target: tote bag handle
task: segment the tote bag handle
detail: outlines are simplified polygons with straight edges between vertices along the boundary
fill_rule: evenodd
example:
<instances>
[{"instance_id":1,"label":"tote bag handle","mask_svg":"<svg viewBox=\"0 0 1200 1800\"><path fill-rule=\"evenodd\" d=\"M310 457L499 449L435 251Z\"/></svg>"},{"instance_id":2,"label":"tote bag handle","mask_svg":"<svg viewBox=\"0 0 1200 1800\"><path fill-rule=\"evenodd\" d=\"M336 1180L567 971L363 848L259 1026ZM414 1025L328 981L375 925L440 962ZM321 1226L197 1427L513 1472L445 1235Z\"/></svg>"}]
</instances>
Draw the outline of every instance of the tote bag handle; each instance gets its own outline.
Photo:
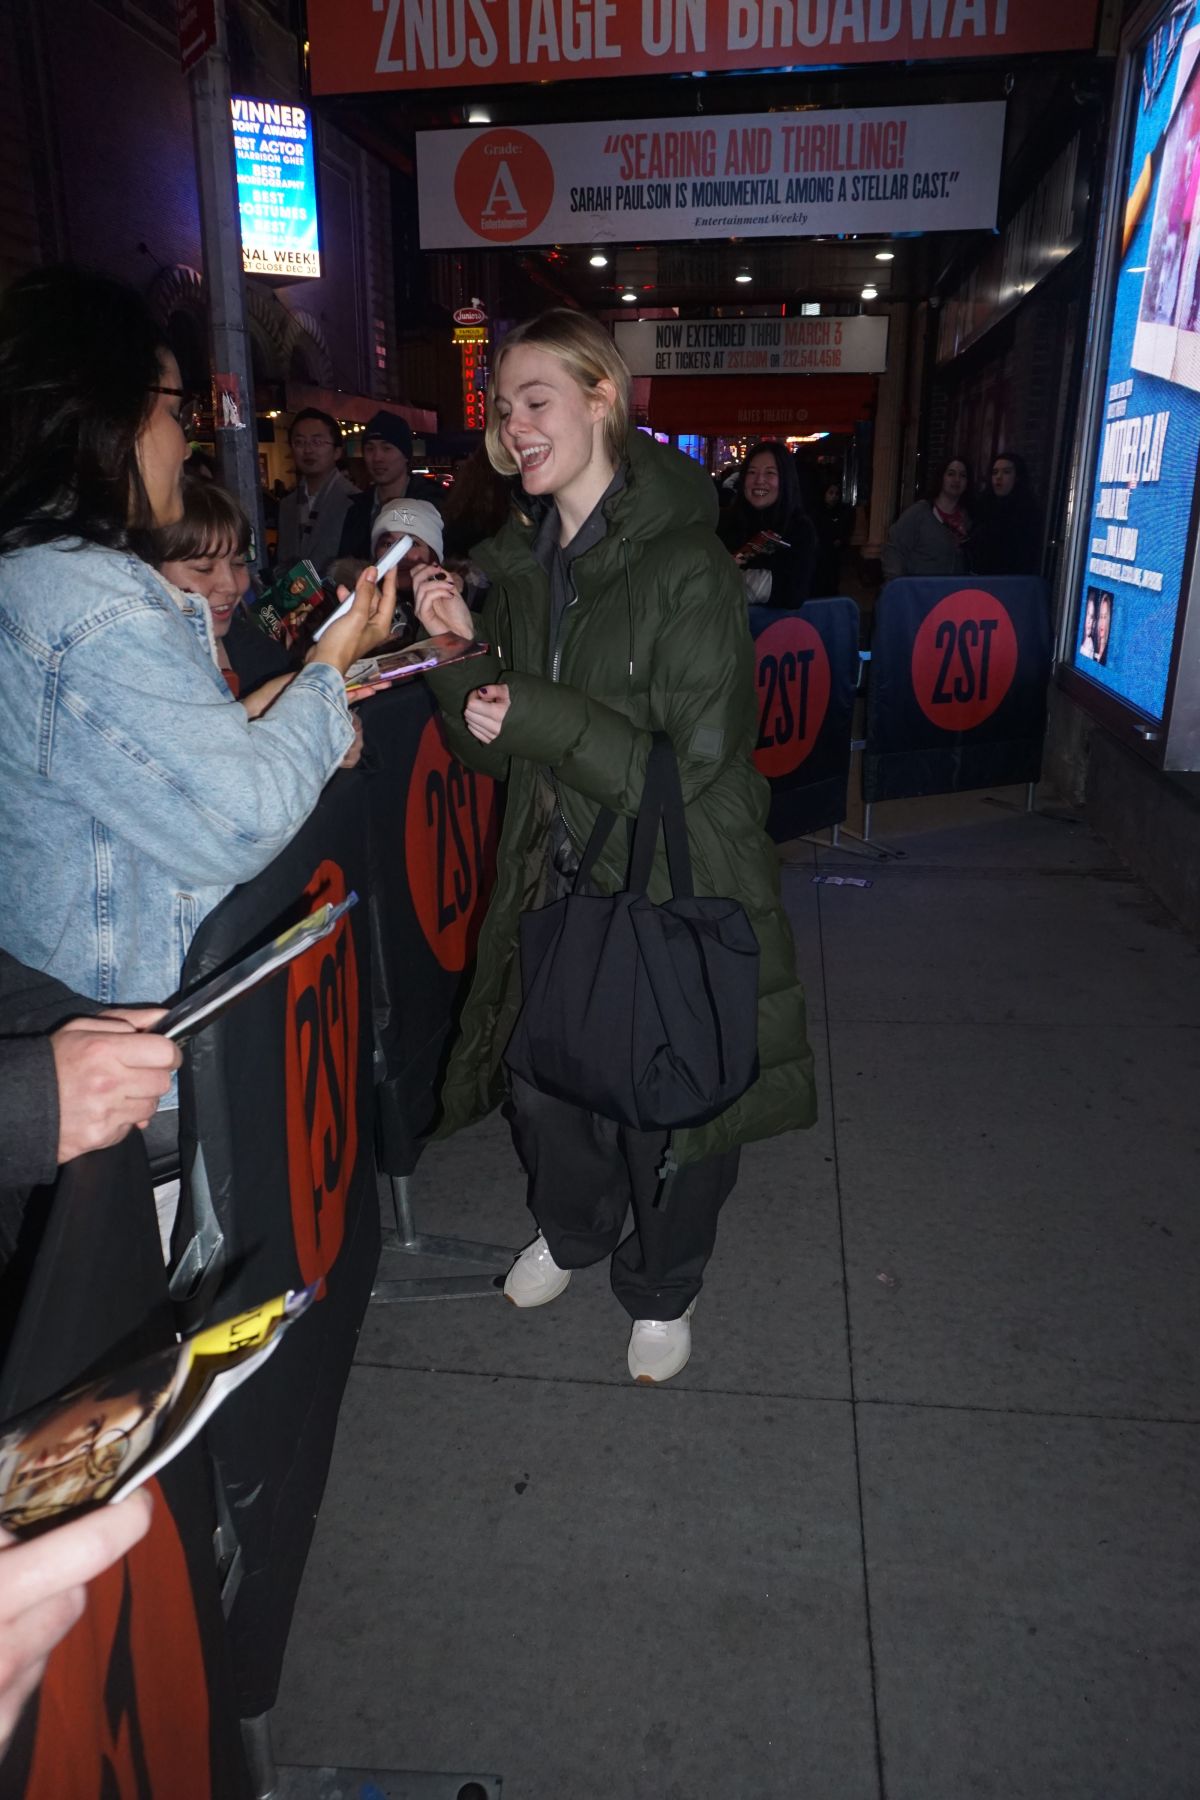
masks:
<instances>
[{"instance_id":1,"label":"tote bag handle","mask_svg":"<svg viewBox=\"0 0 1200 1800\"><path fill-rule=\"evenodd\" d=\"M664 732L655 732L647 762L645 779L633 836L627 891L644 895L648 888L661 819L666 843L669 876L674 898L693 898L693 882L680 775L671 739ZM581 893L618 816L608 808L600 809L582 856L573 891Z\"/></svg>"}]
</instances>

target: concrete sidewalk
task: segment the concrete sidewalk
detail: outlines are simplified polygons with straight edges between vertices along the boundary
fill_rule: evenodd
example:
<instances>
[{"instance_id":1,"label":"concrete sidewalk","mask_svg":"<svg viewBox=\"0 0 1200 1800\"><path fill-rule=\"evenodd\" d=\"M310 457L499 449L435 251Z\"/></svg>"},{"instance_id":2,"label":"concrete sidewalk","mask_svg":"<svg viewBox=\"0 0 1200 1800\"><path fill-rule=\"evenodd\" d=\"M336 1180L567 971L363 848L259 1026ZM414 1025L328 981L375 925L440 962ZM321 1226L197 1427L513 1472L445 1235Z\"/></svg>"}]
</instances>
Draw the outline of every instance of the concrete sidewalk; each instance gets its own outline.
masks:
<instances>
[{"instance_id":1,"label":"concrete sidewalk","mask_svg":"<svg viewBox=\"0 0 1200 1800\"><path fill-rule=\"evenodd\" d=\"M823 1112L815 1131L749 1148L694 1321L693 1362L669 1388L634 1389L625 1370L627 1323L600 1268L583 1273L553 1306L523 1315L491 1298L374 1309L364 1329L273 1725L279 1761L499 1773L507 1800L1187 1800L1200 1794L1200 1381L1196 1328L1200 1275L1200 954L1081 824L1023 814L1020 795L1002 793L876 809L877 834L906 857L882 863L790 845L783 883L809 993ZM495 1120L426 1156L412 1189L424 1228L521 1244L532 1234L506 1129ZM870 889L813 885L817 870L867 876Z\"/></svg>"}]
</instances>

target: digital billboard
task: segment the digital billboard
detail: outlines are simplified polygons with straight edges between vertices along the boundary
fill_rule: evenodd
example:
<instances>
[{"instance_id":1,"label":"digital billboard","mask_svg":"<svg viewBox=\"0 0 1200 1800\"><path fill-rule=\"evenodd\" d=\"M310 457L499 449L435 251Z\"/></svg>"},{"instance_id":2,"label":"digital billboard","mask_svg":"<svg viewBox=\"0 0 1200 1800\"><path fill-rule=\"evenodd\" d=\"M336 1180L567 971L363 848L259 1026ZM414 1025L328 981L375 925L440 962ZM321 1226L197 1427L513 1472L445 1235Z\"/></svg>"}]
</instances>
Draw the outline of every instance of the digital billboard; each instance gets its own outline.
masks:
<instances>
[{"instance_id":1,"label":"digital billboard","mask_svg":"<svg viewBox=\"0 0 1200 1800\"><path fill-rule=\"evenodd\" d=\"M1200 429L1200 6L1168 7L1140 50L1130 146L1122 187L1121 241L1111 326L1071 652L1072 667L1099 687L1156 723L1164 718L1180 602L1188 562Z\"/></svg>"},{"instance_id":2,"label":"digital billboard","mask_svg":"<svg viewBox=\"0 0 1200 1800\"><path fill-rule=\"evenodd\" d=\"M312 122L307 110L300 106L233 96L231 106L244 271L292 280L318 277L322 274L317 207Z\"/></svg>"}]
</instances>

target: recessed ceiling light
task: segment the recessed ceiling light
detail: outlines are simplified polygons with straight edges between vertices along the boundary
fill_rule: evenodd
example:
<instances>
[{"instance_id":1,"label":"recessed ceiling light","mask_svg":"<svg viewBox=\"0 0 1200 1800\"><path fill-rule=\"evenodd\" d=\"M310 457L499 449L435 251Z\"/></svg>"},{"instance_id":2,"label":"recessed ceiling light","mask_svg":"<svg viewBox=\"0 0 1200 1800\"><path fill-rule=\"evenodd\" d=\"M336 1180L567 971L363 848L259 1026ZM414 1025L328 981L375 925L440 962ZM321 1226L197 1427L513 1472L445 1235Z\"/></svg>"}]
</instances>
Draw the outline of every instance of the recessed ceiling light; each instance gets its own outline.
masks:
<instances>
[{"instance_id":1,"label":"recessed ceiling light","mask_svg":"<svg viewBox=\"0 0 1200 1800\"><path fill-rule=\"evenodd\" d=\"M606 254L598 250L592 253L589 259L590 266L597 268L602 268L608 265L608 258Z\"/></svg>"},{"instance_id":2,"label":"recessed ceiling light","mask_svg":"<svg viewBox=\"0 0 1200 1800\"><path fill-rule=\"evenodd\" d=\"M875 253L875 260L886 263L894 260L895 253L888 250Z\"/></svg>"},{"instance_id":3,"label":"recessed ceiling light","mask_svg":"<svg viewBox=\"0 0 1200 1800\"><path fill-rule=\"evenodd\" d=\"M871 301L877 299L878 295L878 289L873 285L869 284L863 287L861 296L864 301Z\"/></svg>"},{"instance_id":4,"label":"recessed ceiling light","mask_svg":"<svg viewBox=\"0 0 1200 1800\"><path fill-rule=\"evenodd\" d=\"M735 281L740 284L747 284L751 283L753 278L751 274L745 270L741 270L735 274Z\"/></svg>"},{"instance_id":5,"label":"recessed ceiling light","mask_svg":"<svg viewBox=\"0 0 1200 1800\"><path fill-rule=\"evenodd\" d=\"M468 109L467 124L491 124L491 115L487 108L477 105L473 105Z\"/></svg>"},{"instance_id":6,"label":"recessed ceiling light","mask_svg":"<svg viewBox=\"0 0 1200 1800\"><path fill-rule=\"evenodd\" d=\"M621 297L622 301L628 303L632 303L637 301L638 297L637 293L630 288L622 292Z\"/></svg>"}]
</instances>

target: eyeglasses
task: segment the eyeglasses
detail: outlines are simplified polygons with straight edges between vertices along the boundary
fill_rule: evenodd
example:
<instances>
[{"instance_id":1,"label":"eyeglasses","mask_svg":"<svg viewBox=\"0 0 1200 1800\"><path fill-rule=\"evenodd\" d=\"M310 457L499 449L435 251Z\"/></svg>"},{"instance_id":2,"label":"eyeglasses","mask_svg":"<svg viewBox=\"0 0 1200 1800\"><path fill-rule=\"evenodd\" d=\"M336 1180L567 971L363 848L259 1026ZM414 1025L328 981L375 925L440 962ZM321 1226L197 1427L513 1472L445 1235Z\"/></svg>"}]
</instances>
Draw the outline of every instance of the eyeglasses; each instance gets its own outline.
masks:
<instances>
[{"instance_id":1,"label":"eyeglasses","mask_svg":"<svg viewBox=\"0 0 1200 1800\"><path fill-rule=\"evenodd\" d=\"M198 426L199 420L198 404L187 389L159 384L152 384L147 391L170 397L177 397L180 402L176 415L177 420L186 435L191 436Z\"/></svg>"},{"instance_id":2,"label":"eyeglasses","mask_svg":"<svg viewBox=\"0 0 1200 1800\"><path fill-rule=\"evenodd\" d=\"M292 448L324 447L332 445L333 439L327 436L309 436L302 435L291 438Z\"/></svg>"}]
</instances>

